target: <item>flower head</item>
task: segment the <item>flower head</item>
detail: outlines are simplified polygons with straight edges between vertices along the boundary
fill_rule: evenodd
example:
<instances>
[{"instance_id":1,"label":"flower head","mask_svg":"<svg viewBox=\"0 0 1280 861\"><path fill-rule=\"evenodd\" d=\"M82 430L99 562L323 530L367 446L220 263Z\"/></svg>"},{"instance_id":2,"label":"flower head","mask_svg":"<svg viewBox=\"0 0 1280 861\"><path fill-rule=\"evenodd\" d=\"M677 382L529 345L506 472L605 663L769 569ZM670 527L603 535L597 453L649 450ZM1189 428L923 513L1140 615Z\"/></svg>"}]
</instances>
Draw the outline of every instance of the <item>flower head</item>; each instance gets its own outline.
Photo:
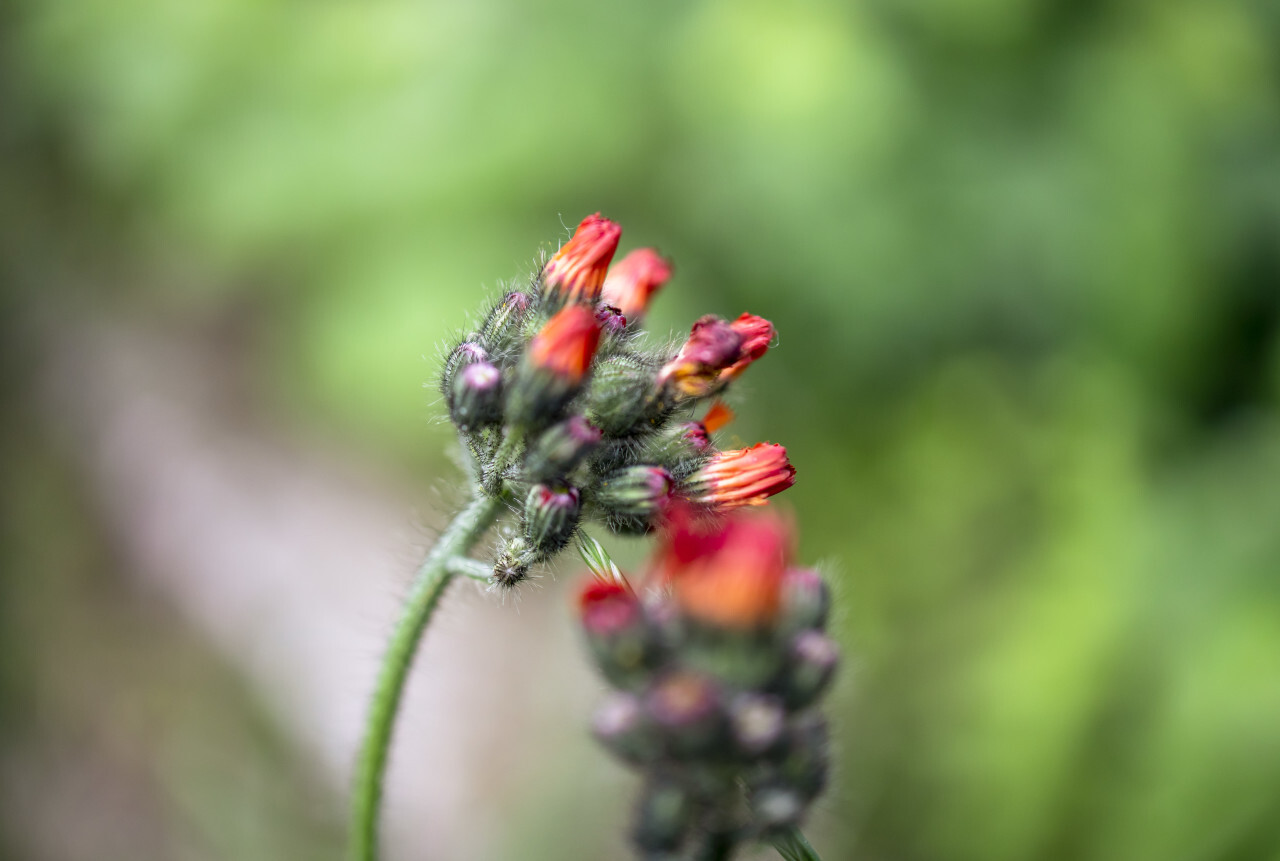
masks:
<instances>
[{"instance_id":1,"label":"flower head","mask_svg":"<svg viewBox=\"0 0 1280 861\"><path fill-rule=\"evenodd\" d=\"M750 448L719 452L689 477L681 489L682 495L696 503L723 510L742 506L763 504L769 497L793 485L796 471L789 461L784 446L768 443L759 443Z\"/></svg>"},{"instance_id":2,"label":"flower head","mask_svg":"<svg viewBox=\"0 0 1280 861\"><path fill-rule=\"evenodd\" d=\"M676 356L660 369L658 381L679 396L688 398L701 397L714 393L734 379L749 365L766 352L774 331L771 323L763 318L744 313L733 324L713 315L702 316L693 326L689 337Z\"/></svg>"},{"instance_id":3,"label":"flower head","mask_svg":"<svg viewBox=\"0 0 1280 861\"><path fill-rule=\"evenodd\" d=\"M670 583L677 602L685 615L700 622L727 629L754 629L767 626L774 621L781 605L781 591L791 549L791 530L784 518L772 514L748 515L740 514L699 523L687 512L672 514L653 568L655 576Z\"/></svg>"},{"instance_id":4,"label":"flower head","mask_svg":"<svg viewBox=\"0 0 1280 861\"><path fill-rule=\"evenodd\" d=\"M603 284L602 300L609 305L616 306L629 321L637 320L644 314L652 297L669 279L671 272L671 264L652 249L642 248L631 252L610 270Z\"/></svg>"},{"instance_id":5,"label":"flower head","mask_svg":"<svg viewBox=\"0 0 1280 861\"><path fill-rule=\"evenodd\" d=\"M584 219L577 228L572 238L547 262L542 272L546 292L570 303L594 303L598 301L609 264L615 252L621 233L620 226L597 213Z\"/></svg>"},{"instance_id":6,"label":"flower head","mask_svg":"<svg viewBox=\"0 0 1280 861\"><path fill-rule=\"evenodd\" d=\"M576 385L584 379L590 367L600 341L600 331L594 312L580 305L571 305L562 309L549 320L529 344L528 353L529 360L532 365Z\"/></svg>"}]
</instances>

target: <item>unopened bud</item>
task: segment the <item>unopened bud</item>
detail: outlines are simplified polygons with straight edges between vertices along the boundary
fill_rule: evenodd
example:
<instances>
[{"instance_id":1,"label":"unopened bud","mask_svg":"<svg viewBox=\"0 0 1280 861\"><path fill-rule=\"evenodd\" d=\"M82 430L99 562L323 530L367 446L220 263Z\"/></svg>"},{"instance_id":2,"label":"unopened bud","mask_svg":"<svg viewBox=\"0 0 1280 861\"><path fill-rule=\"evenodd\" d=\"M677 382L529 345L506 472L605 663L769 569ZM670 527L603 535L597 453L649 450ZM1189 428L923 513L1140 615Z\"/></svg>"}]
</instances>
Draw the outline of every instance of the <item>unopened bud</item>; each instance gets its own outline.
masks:
<instances>
[{"instance_id":1,"label":"unopened bud","mask_svg":"<svg viewBox=\"0 0 1280 861\"><path fill-rule=\"evenodd\" d=\"M574 416L547 429L532 443L525 462L527 474L532 478L539 480L565 476L600 444L602 433L582 416Z\"/></svg>"},{"instance_id":2,"label":"unopened bud","mask_svg":"<svg viewBox=\"0 0 1280 861\"><path fill-rule=\"evenodd\" d=\"M460 429L467 430L501 423L503 410L503 381L501 371L491 363L482 361L463 366L454 380L451 419Z\"/></svg>"},{"instance_id":3,"label":"unopened bud","mask_svg":"<svg viewBox=\"0 0 1280 861\"><path fill-rule=\"evenodd\" d=\"M534 484L530 490L525 503L524 515L526 536L537 555L544 559L558 552L568 544L577 529L581 510L579 489L568 485L551 486L544 484Z\"/></svg>"},{"instance_id":4,"label":"unopened bud","mask_svg":"<svg viewBox=\"0 0 1280 861\"><path fill-rule=\"evenodd\" d=\"M596 711L592 725L592 732L596 739L611 752L625 762L640 764L652 761L659 753L656 737L644 714L640 701L635 695L624 692L614 692Z\"/></svg>"},{"instance_id":5,"label":"unopened bud","mask_svg":"<svg viewBox=\"0 0 1280 861\"><path fill-rule=\"evenodd\" d=\"M734 698L729 704L729 718L732 735L739 750L753 757L773 749L782 737L786 724L786 713L780 700L775 697L753 693L743 693Z\"/></svg>"},{"instance_id":6,"label":"unopened bud","mask_svg":"<svg viewBox=\"0 0 1280 861\"><path fill-rule=\"evenodd\" d=\"M646 667L653 652L652 642L640 602L631 590L620 583L591 580L579 596L580 618L587 641L598 666L609 680L622 687L632 686L643 681Z\"/></svg>"},{"instance_id":7,"label":"unopened bud","mask_svg":"<svg viewBox=\"0 0 1280 861\"><path fill-rule=\"evenodd\" d=\"M609 264L615 252L621 233L621 227L597 213L586 218L580 223L571 239L548 261L543 270L542 277L546 298L554 302L593 304L598 301Z\"/></svg>"},{"instance_id":8,"label":"unopened bud","mask_svg":"<svg viewBox=\"0 0 1280 861\"><path fill-rule=\"evenodd\" d=\"M807 629L823 629L826 624L830 607L830 590L826 582L819 572L813 569L794 568L787 571L782 583L782 605L778 622L780 630L790 633L798 632Z\"/></svg>"},{"instance_id":9,"label":"unopened bud","mask_svg":"<svg viewBox=\"0 0 1280 861\"><path fill-rule=\"evenodd\" d=\"M790 463L784 446L768 443L759 443L751 448L718 452L686 479L681 488L682 495L696 503L722 511L748 505L761 505L770 497L794 485L796 470Z\"/></svg>"},{"instance_id":10,"label":"unopened bud","mask_svg":"<svg viewBox=\"0 0 1280 861\"><path fill-rule=\"evenodd\" d=\"M654 369L638 356L616 355L600 362L597 366L586 404L587 416L609 437L630 436L657 427L669 412L655 397L656 387Z\"/></svg>"},{"instance_id":11,"label":"unopened bud","mask_svg":"<svg viewBox=\"0 0 1280 861\"><path fill-rule=\"evenodd\" d=\"M464 367L474 363L488 361L490 355L480 344L473 341L464 341L453 349L446 358L441 376L441 391L448 407L452 412L454 401L454 386L459 370Z\"/></svg>"},{"instance_id":12,"label":"unopened bud","mask_svg":"<svg viewBox=\"0 0 1280 861\"><path fill-rule=\"evenodd\" d=\"M671 264L652 249L642 248L631 252L609 271L603 286L602 297L605 302L618 308L627 319L634 323L645 313L653 296L669 279L671 272Z\"/></svg>"},{"instance_id":13,"label":"unopened bud","mask_svg":"<svg viewBox=\"0 0 1280 861\"><path fill-rule=\"evenodd\" d=\"M517 337L531 304L531 298L526 294L518 291L508 293L491 309L482 324L479 334L479 341L493 352L499 352L512 346Z\"/></svg>"},{"instance_id":14,"label":"unopened bud","mask_svg":"<svg viewBox=\"0 0 1280 861\"><path fill-rule=\"evenodd\" d=\"M527 579L534 555L524 537L516 536L505 541L495 560L493 573L491 579L494 585L504 588L512 588Z\"/></svg>"},{"instance_id":15,"label":"unopened bud","mask_svg":"<svg viewBox=\"0 0 1280 861\"><path fill-rule=\"evenodd\" d=\"M831 681L838 663L838 648L830 638L815 630L801 631L791 642L789 658L781 685L783 697L791 709L803 708L817 700L825 691Z\"/></svg>"},{"instance_id":16,"label":"unopened bud","mask_svg":"<svg viewBox=\"0 0 1280 861\"><path fill-rule=\"evenodd\" d=\"M644 702L647 715L660 732L669 751L676 756L697 756L719 746L723 740L724 720L720 693L716 685L706 676L688 671L676 671L659 678L646 694Z\"/></svg>"},{"instance_id":17,"label":"unopened bud","mask_svg":"<svg viewBox=\"0 0 1280 861\"><path fill-rule=\"evenodd\" d=\"M647 853L668 852L678 849L684 841L692 823L695 806L687 791L674 781L659 778L653 780L645 787L637 809L637 814L633 832L633 839L637 847Z\"/></svg>"},{"instance_id":18,"label":"unopened bud","mask_svg":"<svg viewBox=\"0 0 1280 861\"><path fill-rule=\"evenodd\" d=\"M510 398L510 419L516 425L537 425L551 420L582 387L590 370L601 336L592 311L575 304L564 308L549 320L532 340L518 371Z\"/></svg>"},{"instance_id":19,"label":"unopened bud","mask_svg":"<svg viewBox=\"0 0 1280 861\"><path fill-rule=\"evenodd\" d=\"M597 504L613 513L635 516L646 517L662 512L667 502L671 487L670 475L662 467L653 465L637 465L616 470L603 478L596 489L595 500Z\"/></svg>"},{"instance_id":20,"label":"unopened bud","mask_svg":"<svg viewBox=\"0 0 1280 861\"><path fill-rule=\"evenodd\" d=\"M601 304L596 307L595 318L603 334L617 335L625 331L628 320L616 306Z\"/></svg>"}]
</instances>

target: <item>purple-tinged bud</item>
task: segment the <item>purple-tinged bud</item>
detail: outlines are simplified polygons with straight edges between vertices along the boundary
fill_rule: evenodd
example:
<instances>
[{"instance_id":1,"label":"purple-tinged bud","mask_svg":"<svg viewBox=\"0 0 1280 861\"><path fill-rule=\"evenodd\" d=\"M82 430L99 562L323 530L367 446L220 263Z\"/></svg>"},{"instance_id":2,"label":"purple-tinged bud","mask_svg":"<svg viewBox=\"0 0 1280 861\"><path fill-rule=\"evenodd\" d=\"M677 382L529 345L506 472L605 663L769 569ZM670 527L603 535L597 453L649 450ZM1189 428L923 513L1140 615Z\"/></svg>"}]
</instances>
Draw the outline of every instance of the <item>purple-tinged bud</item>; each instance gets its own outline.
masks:
<instances>
[{"instance_id":1,"label":"purple-tinged bud","mask_svg":"<svg viewBox=\"0 0 1280 861\"><path fill-rule=\"evenodd\" d=\"M602 438L602 433L582 416L574 416L549 428L537 437L531 446L525 462L526 473L533 479L540 480L565 476L599 445Z\"/></svg>"},{"instance_id":2,"label":"purple-tinged bud","mask_svg":"<svg viewBox=\"0 0 1280 861\"><path fill-rule=\"evenodd\" d=\"M645 716L639 698L632 694L623 692L614 692L597 710L592 721L592 732L595 738L612 753L625 762L636 764L651 762L660 752L655 735Z\"/></svg>"},{"instance_id":3,"label":"purple-tinged bud","mask_svg":"<svg viewBox=\"0 0 1280 861\"><path fill-rule=\"evenodd\" d=\"M652 641L640 602L629 588L619 583L591 579L579 595L580 620L589 646L598 666L609 680L622 687L631 687L644 681L647 666L653 653Z\"/></svg>"},{"instance_id":4,"label":"purple-tinged bud","mask_svg":"<svg viewBox=\"0 0 1280 861\"><path fill-rule=\"evenodd\" d=\"M518 291L508 293L491 309L482 324L478 337L480 342L495 352L510 346L513 339L518 333L531 305L531 298L526 294Z\"/></svg>"},{"instance_id":5,"label":"purple-tinged bud","mask_svg":"<svg viewBox=\"0 0 1280 861\"><path fill-rule=\"evenodd\" d=\"M552 486L540 483L532 486L526 499L524 512L525 534L538 557L544 559L560 551L569 543L577 529L581 511L580 493L577 488L566 485Z\"/></svg>"},{"instance_id":6,"label":"purple-tinged bud","mask_svg":"<svg viewBox=\"0 0 1280 861\"><path fill-rule=\"evenodd\" d=\"M595 317L603 335L616 335L625 331L628 320L616 306L601 304L596 307Z\"/></svg>"},{"instance_id":7,"label":"purple-tinged bud","mask_svg":"<svg viewBox=\"0 0 1280 861\"><path fill-rule=\"evenodd\" d=\"M742 693L730 701L728 712L732 736L739 750L751 756L763 754L775 747L782 737L786 726L786 713L782 703L778 698L756 693Z\"/></svg>"},{"instance_id":8,"label":"purple-tinged bud","mask_svg":"<svg viewBox=\"0 0 1280 861\"><path fill-rule=\"evenodd\" d=\"M469 430L501 423L503 410L503 382L501 370L485 360L461 367L454 381L451 418L460 429Z\"/></svg>"},{"instance_id":9,"label":"purple-tinged bud","mask_svg":"<svg viewBox=\"0 0 1280 861\"><path fill-rule=\"evenodd\" d=\"M794 710L803 708L814 702L825 692L831 681L838 663L838 648L830 638L815 630L800 631L790 644L788 660L780 686L782 694L789 708Z\"/></svg>"},{"instance_id":10,"label":"purple-tinged bud","mask_svg":"<svg viewBox=\"0 0 1280 861\"><path fill-rule=\"evenodd\" d=\"M778 622L780 630L786 633L793 633L808 629L824 629L827 621L831 602L829 586L817 570L804 568L794 568L787 571L782 584L782 602Z\"/></svg>"},{"instance_id":11,"label":"purple-tinged bud","mask_svg":"<svg viewBox=\"0 0 1280 861\"><path fill-rule=\"evenodd\" d=\"M594 491L594 503L608 513L637 518L650 519L664 512L670 498L672 483L670 475L663 467L655 465L636 465L615 470L602 478Z\"/></svg>"},{"instance_id":12,"label":"purple-tinged bud","mask_svg":"<svg viewBox=\"0 0 1280 861\"><path fill-rule=\"evenodd\" d=\"M670 753L679 757L700 755L720 746L724 739L724 718L720 691L708 677L688 671L674 671L658 679L645 695L644 704L647 716L659 730Z\"/></svg>"},{"instance_id":13,"label":"purple-tinged bud","mask_svg":"<svg viewBox=\"0 0 1280 861\"><path fill-rule=\"evenodd\" d=\"M646 785L637 808L637 813L632 835L635 844L647 858L656 853L665 853L677 851L685 840L693 822L695 805L687 790L674 781L666 778L654 778Z\"/></svg>"},{"instance_id":14,"label":"purple-tinged bud","mask_svg":"<svg viewBox=\"0 0 1280 861\"><path fill-rule=\"evenodd\" d=\"M441 392L445 399L447 406L452 413L454 402L454 387L458 372L462 368L473 363L489 361L489 353L479 344L472 341L464 341L453 348L445 360L441 376Z\"/></svg>"},{"instance_id":15,"label":"purple-tinged bud","mask_svg":"<svg viewBox=\"0 0 1280 861\"><path fill-rule=\"evenodd\" d=\"M498 587L505 589L513 588L528 578L529 568L535 556L522 536L515 536L505 541L495 560L491 582Z\"/></svg>"}]
</instances>

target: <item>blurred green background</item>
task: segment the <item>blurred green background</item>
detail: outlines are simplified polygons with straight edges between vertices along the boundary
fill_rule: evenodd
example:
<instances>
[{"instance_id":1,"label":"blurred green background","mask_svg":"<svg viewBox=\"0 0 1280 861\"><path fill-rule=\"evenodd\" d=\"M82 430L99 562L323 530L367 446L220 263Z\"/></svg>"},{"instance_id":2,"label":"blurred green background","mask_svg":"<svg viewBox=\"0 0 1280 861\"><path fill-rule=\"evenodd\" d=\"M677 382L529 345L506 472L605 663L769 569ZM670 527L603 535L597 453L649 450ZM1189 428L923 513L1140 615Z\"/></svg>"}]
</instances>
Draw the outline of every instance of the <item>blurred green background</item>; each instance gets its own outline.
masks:
<instances>
[{"instance_id":1,"label":"blurred green background","mask_svg":"<svg viewBox=\"0 0 1280 861\"><path fill-rule=\"evenodd\" d=\"M837 585L846 668L833 713L838 778L813 827L827 860L931 861L1280 859L1280 8L1271 0L871 0L859 2L578 3L224 0L9 1L0 6L0 309L4 539L0 626L0 807L0 856L101 859L102 844L36 851L42 829L128 827L110 858L339 858L342 785L323 781L230 662L148 592L136 588L104 522L125 499L102 494L44 395L42 369L67 343L66 325L114 324L214 344L212 374L234 373L242 392L225 418L324 443L413 487L450 481L449 436L429 391L438 346L492 292L597 209L624 225L623 249L654 244L677 263L649 325L681 332L697 314L751 311L774 320L781 340L736 394L733 438L786 443L800 475L781 502L797 512L805 558L826 561ZM565 839L574 811L536 800L501 823L510 857L587 858L599 844ZM40 818L71 784L83 816ZM173 753L205 744L230 753L211 763ZM526 596L568 616L561 587Z\"/></svg>"}]
</instances>

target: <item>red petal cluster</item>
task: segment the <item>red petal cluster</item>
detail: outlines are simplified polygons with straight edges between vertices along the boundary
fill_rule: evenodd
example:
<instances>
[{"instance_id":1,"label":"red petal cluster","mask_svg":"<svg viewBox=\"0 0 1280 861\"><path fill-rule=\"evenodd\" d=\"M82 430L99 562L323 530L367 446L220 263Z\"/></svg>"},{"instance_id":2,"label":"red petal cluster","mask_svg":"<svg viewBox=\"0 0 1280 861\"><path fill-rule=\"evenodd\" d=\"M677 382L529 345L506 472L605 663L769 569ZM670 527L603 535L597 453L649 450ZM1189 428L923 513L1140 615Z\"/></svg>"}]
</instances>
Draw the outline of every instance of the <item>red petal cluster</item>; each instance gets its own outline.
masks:
<instances>
[{"instance_id":1,"label":"red petal cluster","mask_svg":"<svg viewBox=\"0 0 1280 861\"><path fill-rule=\"evenodd\" d=\"M786 520L774 513L751 515L741 514L699 522L686 513L674 514L662 536L663 541L654 562L654 574L670 584L678 604L686 615L701 622L730 629L752 629L766 626L775 620L780 606L782 584L787 571L792 547L791 528Z\"/></svg>"},{"instance_id":2,"label":"red petal cluster","mask_svg":"<svg viewBox=\"0 0 1280 861\"><path fill-rule=\"evenodd\" d=\"M600 341L600 331L594 312L581 305L569 305L561 310L547 322L529 344L528 356L531 363L575 385L583 380L589 369Z\"/></svg>"},{"instance_id":3,"label":"red petal cluster","mask_svg":"<svg viewBox=\"0 0 1280 861\"><path fill-rule=\"evenodd\" d=\"M550 292L558 295L566 302L592 304L598 302L609 265L616 250L621 233L620 226L597 213L584 219L577 228L572 238L548 261L543 270L544 287Z\"/></svg>"},{"instance_id":4,"label":"red petal cluster","mask_svg":"<svg viewBox=\"0 0 1280 861\"><path fill-rule=\"evenodd\" d=\"M750 448L718 452L691 475L682 488L682 494L693 502L723 510L748 505L761 505L771 496L794 485L796 471L789 461L785 448L779 444L759 443Z\"/></svg>"},{"instance_id":5,"label":"red petal cluster","mask_svg":"<svg viewBox=\"0 0 1280 861\"><path fill-rule=\"evenodd\" d=\"M671 272L671 264L652 249L642 248L630 253L609 271L602 288L602 301L606 304L618 308L627 319L634 322L644 314L652 297L669 279Z\"/></svg>"}]
</instances>

